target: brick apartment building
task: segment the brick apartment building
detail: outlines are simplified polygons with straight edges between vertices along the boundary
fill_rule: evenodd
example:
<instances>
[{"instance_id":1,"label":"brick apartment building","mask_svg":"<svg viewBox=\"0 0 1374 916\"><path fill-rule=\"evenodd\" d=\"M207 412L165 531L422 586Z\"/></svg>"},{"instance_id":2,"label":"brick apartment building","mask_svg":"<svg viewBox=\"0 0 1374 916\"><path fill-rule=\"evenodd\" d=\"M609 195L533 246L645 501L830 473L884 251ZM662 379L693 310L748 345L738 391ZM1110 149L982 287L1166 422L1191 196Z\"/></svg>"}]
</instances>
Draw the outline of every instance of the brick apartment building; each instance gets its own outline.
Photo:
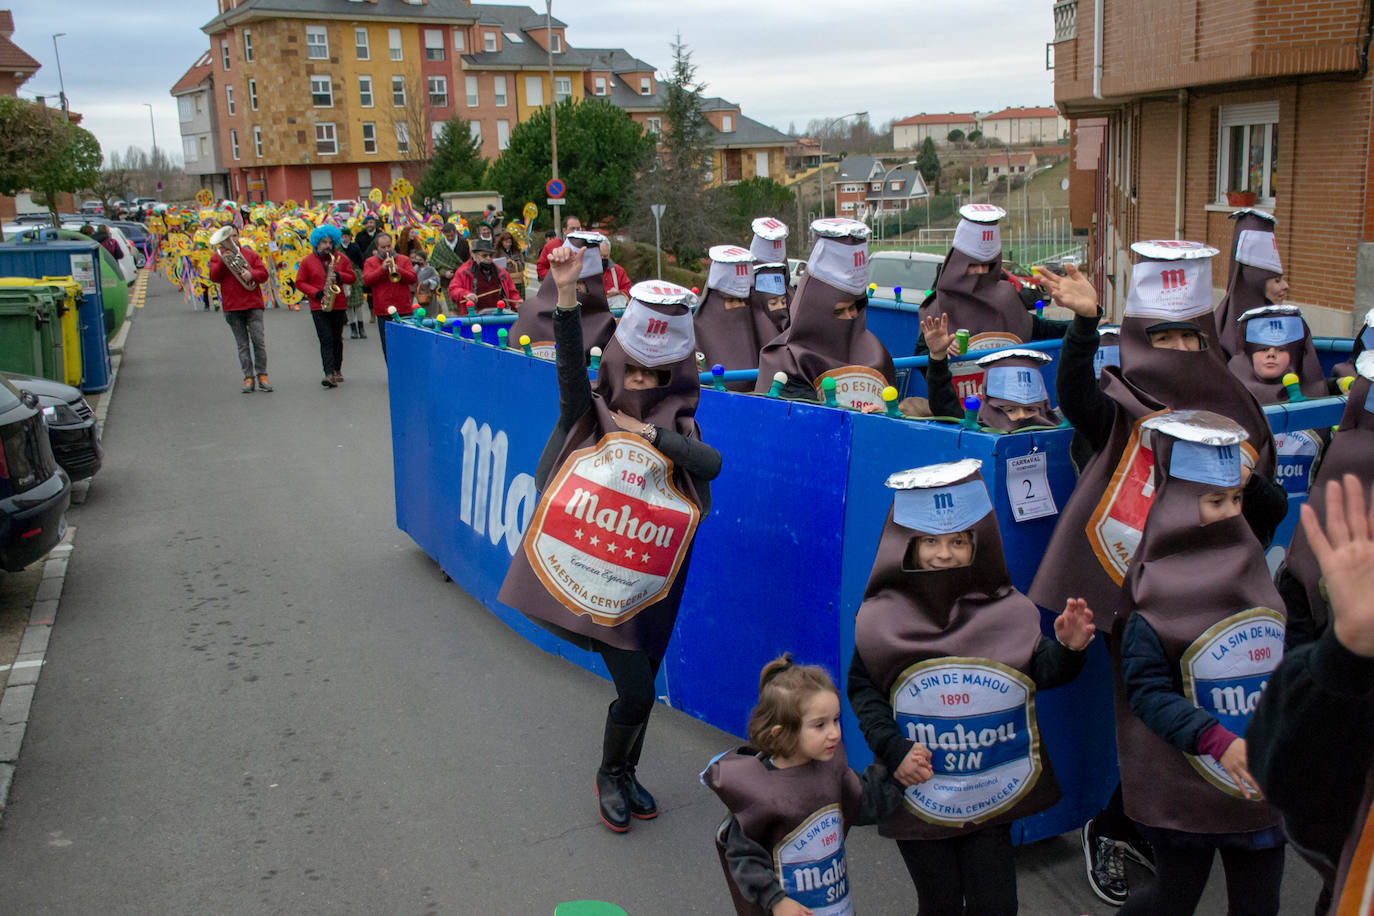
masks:
<instances>
[{"instance_id":1,"label":"brick apartment building","mask_svg":"<svg viewBox=\"0 0 1374 916\"><path fill-rule=\"evenodd\" d=\"M565 23L552 19L553 80L548 79L549 33L544 14L527 7L448 0L218 0L219 14L201 29L209 36L214 130L230 196L250 200L359 198L403 175L415 181L443 123L454 116L464 118L490 160L506 148L512 128L552 101L603 96L652 131L660 127L666 98L653 66L619 49L581 49L567 44ZM783 174L788 137L744 116L737 105L721 99L706 99L714 156L712 178L716 183Z\"/></svg>"},{"instance_id":2,"label":"brick apartment building","mask_svg":"<svg viewBox=\"0 0 1374 916\"><path fill-rule=\"evenodd\" d=\"M1219 298L1227 281L1232 230L1228 192L1254 192L1258 206L1276 214L1279 251L1291 286L1290 301L1301 306L1315 333L1347 335L1374 301L1374 170L1370 155L1372 87L1369 60L1372 19L1369 0L1207 0L1159 0L1146 4L1105 4L1097 21L1092 0L1061 0L1054 5L1055 38L1053 53L1056 104L1075 122L1071 156L1071 212L1075 228L1091 237L1090 257L1109 315L1120 316L1130 269L1129 243L1141 239L1179 237L1205 241L1223 252L1213 263L1214 294Z\"/></svg>"}]
</instances>

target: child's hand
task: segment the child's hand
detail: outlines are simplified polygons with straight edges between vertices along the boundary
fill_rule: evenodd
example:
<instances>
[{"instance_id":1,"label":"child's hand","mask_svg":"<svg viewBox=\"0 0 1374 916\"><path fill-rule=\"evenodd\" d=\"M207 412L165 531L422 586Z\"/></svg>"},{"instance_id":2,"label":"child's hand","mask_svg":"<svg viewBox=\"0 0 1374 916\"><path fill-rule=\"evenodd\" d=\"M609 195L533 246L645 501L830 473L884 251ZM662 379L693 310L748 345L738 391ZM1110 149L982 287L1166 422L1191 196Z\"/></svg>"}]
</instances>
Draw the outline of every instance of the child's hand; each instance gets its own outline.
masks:
<instances>
[{"instance_id":1,"label":"child's hand","mask_svg":"<svg viewBox=\"0 0 1374 916\"><path fill-rule=\"evenodd\" d=\"M1096 291L1089 280L1079 272L1076 264L1070 263L1066 265L1066 275L1062 277L1052 272L1042 269L1035 271L1041 286L1051 297L1055 304L1067 308L1082 317L1098 317L1098 299Z\"/></svg>"},{"instance_id":2,"label":"child's hand","mask_svg":"<svg viewBox=\"0 0 1374 916\"><path fill-rule=\"evenodd\" d=\"M1091 642L1095 634L1095 625L1093 621L1093 613L1083 599L1070 598L1066 603L1065 610L1055 619L1054 626L1056 638L1063 645L1073 651L1083 651Z\"/></svg>"},{"instance_id":3,"label":"child's hand","mask_svg":"<svg viewBox=\"0 0 1374 916\"><path fill-rule=\"evenodd\" d=\"M1326 518L1324 531L1309 503L1302 509L1301 520L1323 575L1329 596L1335 637L1347 650L1364 657L1374 657L1374 507L1367 506L1363 486L1354 475L1346 474L1341 482L1328 481L1325 494Z\"/></svg>"},{"instance_id":4,"label":"child's hand","mask_svg":"<svg viewBox=\"0 0 1374 916\"><path fill-rule=\"evenodd\" d=\"M814 912L790 897L786 897L771 908L771 912L772 916L810 916Z\"/></svg>"},{"instance_id":5,"label":"child's hand","mask_svg":"<svg viewBox=\"0 0 1374 916\"><path fill-rule=\"evenodd\" d=\"M931 763L931 752L922 744L916 742L894 773L893 778L896 782L904 787L916 786L934 777Z\"/></svg>"},{"instance_id":6,"label":"child's hand","mask_svg":"<svg viewBox=\"0 0 1374 916\"><path fill-rule=\"evenodd\" d=\"M885 406L869 402L871 403L863 403L859 408L860 412L867 414L877 413L885 411Z\"/></svg>"},{"instance_id":7,"label":"child's hand","mask_svg":"<svg viewBox=\"0 0 1374 916\"><path fill-rule=\"evenodd\" d=\"M920 325L922 334L925 339L929 352L929 358L938 361L946 359L951 350L957 351L953 354L959 356L957 342L948 332L948 326L947 315L942 313L937 317L929 316L921 320Z\"/></svg>"},{"instance_id":8,"label":"child's hand","mask_svg":"<svg viewBox=\"0 0 1374 916\"><path fill-rule=\"evenodd\" d=\"M1246 740L1238 738L1232 742L1222 756L1219 762L1228 775L1240 788L1245 797L1249 799L1262 800L1263 795L1254 778L1248 769Z\"/></svg>"},{"instance_id":9,"label":"child's hand","mask_svg":"<svg viewBox=\"0 0 1374 916\"><path fill-rule=\"evenodd\" d=\"M548 260L550 267L549 273L558 289L571 289L575 287L581 269L582 259L581 250L566 246L561 246L550 252Z\"/></svg>"}]
</instances>

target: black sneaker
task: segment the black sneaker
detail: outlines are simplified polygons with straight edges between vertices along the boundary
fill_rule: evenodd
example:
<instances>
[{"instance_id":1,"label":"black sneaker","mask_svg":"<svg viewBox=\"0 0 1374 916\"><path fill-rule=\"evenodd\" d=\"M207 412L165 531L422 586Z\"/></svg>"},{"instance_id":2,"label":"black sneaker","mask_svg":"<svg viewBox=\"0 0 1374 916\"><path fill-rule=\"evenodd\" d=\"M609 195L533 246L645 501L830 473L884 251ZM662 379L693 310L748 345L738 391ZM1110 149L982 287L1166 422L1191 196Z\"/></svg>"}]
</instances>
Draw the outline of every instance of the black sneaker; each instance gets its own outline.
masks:
<instances>
[{"instance_id":1,"label":"black sneaker","mask_svg":"<svg viewBox=\"0 0 1374 916\"><path fill-rule=\"evenodd\" d=\"M1137 839L1133 841L1123 841L1123 851L1126 857L1152 872L1156 872L1153 849L1149 843L1143 839Z\"/></svg>"},{"instance_id":2,"label":"black sneaker","mask_svg":"<svg viewBox=\"0 0 1374 916\"><path fill-rule=\"evenodd\" d=\"M1094 830L1094 821L1090 821L1080 830L1087 877L1091 888L1100 899L1114 906L1121 906L1126 901L1129 891L1125 871L1126 843L1100 835Z\"/></svg>"}]
</instances>

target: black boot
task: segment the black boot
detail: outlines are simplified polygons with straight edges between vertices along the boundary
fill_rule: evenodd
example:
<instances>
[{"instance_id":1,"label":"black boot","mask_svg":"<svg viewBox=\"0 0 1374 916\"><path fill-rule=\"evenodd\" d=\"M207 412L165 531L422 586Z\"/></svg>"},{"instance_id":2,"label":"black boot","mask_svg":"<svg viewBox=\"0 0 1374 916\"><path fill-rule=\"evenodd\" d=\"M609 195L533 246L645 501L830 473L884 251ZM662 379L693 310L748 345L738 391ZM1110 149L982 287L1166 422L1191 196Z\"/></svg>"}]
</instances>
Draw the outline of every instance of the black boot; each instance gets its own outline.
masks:
<instances>
[{"instance_id":1,"label":"black boot","mask_svg":"<svg viewBox=\"0 0 1374 916\"><path fill-rule=\"evenodd\" d=\"M636 770L642 750L648 720L647 719L637 727L634 740L627 759L626 774L626 797L631 815L638 819L654 819L658 814L655 800L648 790L637 780Z\"/></svg>"},{"instance_id":2,"label":"black boot","mask_svg":"<svg viewBox=\"0 0 1374 916\"><path fill-rule=\"evenodd\" d=\"M596 774L596 789L600 818L607 827L618 834L629 830L631 814L626 795L627 785L626 770L628 756L635 739L637 727L621 725L615 721L608 710L603 739L603 755L601 765Z\"/></svg>"},{"instance_id":3,"label":"black boot","mask_svg":"<svg viewBox=\"0 0 1374 916\"><path fill-rule=\"evenodd\" d=\"M358 326L359 328L359 322L350 322L350 331L351 339L358 339L359 337Z\"/></svg>"}]
</instances>

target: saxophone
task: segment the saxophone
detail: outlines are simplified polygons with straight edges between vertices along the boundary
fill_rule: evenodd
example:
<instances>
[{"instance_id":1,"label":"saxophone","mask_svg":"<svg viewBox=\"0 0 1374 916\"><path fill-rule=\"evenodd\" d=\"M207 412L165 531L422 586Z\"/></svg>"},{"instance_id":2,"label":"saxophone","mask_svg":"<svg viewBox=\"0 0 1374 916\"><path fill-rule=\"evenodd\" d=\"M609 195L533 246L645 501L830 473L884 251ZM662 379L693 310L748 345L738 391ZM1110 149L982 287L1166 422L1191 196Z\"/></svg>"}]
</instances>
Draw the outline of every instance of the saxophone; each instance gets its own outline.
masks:
<instances>
[{"instance_id":1,"label":"saxophone","mask_svg":"<svg viewBox=\"0 0 1374 916\"><path fill-rule=\"evenodd\" d=\"M335 262L338 255L331 251L324 284L328 302L321 302L322 311L332 311L337 297L342 291L336 280Z\"/></svg>"},{"instance_id":2,"label":"saxophone","mask_svg":"<svg viewBox=\"0 0 1374 916\"><path fill-rule=\"evenodd\" d=\"M228 249L221 247L218 251L222 261L242 286L247 290L253 290L257 288L256 282L251 280L245 281L241 274L252 271L245 258L236 244Z\"/></svg>"}]
</instances>

